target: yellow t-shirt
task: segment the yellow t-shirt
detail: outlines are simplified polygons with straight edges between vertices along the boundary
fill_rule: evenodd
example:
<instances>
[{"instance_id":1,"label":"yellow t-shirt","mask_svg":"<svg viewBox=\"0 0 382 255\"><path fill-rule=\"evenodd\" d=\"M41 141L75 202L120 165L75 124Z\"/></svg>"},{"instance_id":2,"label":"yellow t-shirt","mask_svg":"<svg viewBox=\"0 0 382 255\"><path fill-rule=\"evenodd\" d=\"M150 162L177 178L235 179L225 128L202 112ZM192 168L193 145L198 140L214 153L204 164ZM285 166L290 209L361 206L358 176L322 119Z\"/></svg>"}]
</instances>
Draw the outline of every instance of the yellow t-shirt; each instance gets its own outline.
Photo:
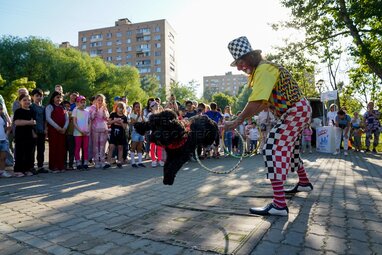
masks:
<instances>
[{"instance_id":1,"label":"yellow t-shirt","mask_svg":"<svg viewBox=\"0 0 382 255\"><path fill-rule=\"evenodd\" d=\"M278 80L280 74L279 70L276 66L266 63L260 63L258 67L255 69L253 74L249 78L249 87L252 87L252 92L248 99L248 102L253 101L269 101L272 91Z\"/></svg>"}]
</instances>

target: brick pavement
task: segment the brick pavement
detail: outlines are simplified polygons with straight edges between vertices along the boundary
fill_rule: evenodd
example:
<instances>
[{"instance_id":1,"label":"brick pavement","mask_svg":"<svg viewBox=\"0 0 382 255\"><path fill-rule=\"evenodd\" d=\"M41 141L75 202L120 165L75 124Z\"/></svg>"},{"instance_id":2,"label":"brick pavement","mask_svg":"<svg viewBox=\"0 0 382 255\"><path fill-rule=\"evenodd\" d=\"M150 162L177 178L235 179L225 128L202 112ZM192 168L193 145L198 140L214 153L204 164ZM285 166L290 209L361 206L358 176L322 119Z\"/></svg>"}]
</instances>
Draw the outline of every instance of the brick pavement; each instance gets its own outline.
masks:
<instances>
[{"instance_id":1,"label":"brick pavement","mask_svg":"<svg viewBox=\"0 0 382 255\"><path fill-rule=\"evenodd\" d=\"M190 162L179 173L172 187L162 185L161 168L136 169L126 166L122 169L96 170L85 172L76 171L57 174L41 174L37 176L21 178L0 179L0 254L167 254L214 254L213 252L203 251L190 247L181 246L121 233L110 230L113 226L138 219L143 215L166 208L170 205L194 201L196 196L214 199L217 195L236 196L248 194L261 188L271 188L264 176L263 162L259 155L242 162L237 172L229 175L210 174L202 170L196 162ZM382 155L353 153L347 157L341 156L337 158L331 155L314 153L303 156L311 180L315 189L310 193L299 193L288 201L290 212L289 217L259 217L268 224L265 231L257 232L256 242L248 253L255 254L382 254L382 177ZM226 167L235 164L235 159L210 160L207 164ZM286 185L293 185L297 179L295 174L291 174ZM248 210L247 205L243 205L243 211Z\"/></svg>"}]
</instances>

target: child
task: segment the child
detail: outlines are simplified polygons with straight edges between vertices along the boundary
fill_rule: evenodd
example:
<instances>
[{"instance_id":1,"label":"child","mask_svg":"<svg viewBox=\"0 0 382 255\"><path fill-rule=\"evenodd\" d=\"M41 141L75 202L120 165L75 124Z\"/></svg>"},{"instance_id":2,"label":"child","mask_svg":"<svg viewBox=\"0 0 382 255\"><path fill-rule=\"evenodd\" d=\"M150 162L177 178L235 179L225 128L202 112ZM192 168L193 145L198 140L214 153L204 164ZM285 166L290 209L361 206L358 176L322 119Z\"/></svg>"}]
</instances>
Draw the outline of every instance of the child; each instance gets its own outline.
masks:
<instances>
[{"instance_id":1,"label":"child","mask_svg":"<svg viewBox=\"0 0 382 255\"><path fill-rule=\"evenodd\" d=\"M351 136L353 137L353 141L356 153L357 152L359 152L361 148L361 140L362 132L361 125L361 121L359 117L359 113L358 112L354 112L354 116L351 121Z\"/></svg>"},{"instance_id":2,"label":"child","mask_svg":"<svg viewBox=\"0 0 382 255\"><path fill-rule=\"evenodd\" d=\"M37 171L40 173L48 173L49 171L45 169L44 169L43 165L44 161L45 143L46 134L45 119L45 109L43 105L42 107L43 92L41 89L35 88L31 93L31 97L32 95L33 102L30 107L31 109L34 113L34 118L36 121L36 128L35 130L37 135L36 142L36 146L34 146L34 151L35 151L37 147L37 167L38 167Z\"/></svg>"},{"instance_id":3,"label":"child","mask_svg":"<svg viewBox=\"0 0 382 255\"><path fill-rule=\"evenodd\" d=\"M19 98L20 105L21 107L16 110L13 118L15 126L15 159L14 171L16 177L29 176L38 173L33 169L34 163L34 154L33 152L35 136L36 136L34 130L36 123L33 112L30 108L31 101L31 97L26 94L22 94Z\"/></svg>"},{"instance_id":4,"label":"child","mask_svg":"<svg viewBox=\"0 0 382 255\"><path fill-rule=\"evenodd\" d=\"M6 164L6 159L9 148L7 137L8 121L7 121L4 113L3 106L4 105L0 104L0 177L3 177L8 178L13 176L5 170Z\"/></svg>"},{"instance_id":5,"label":"child","mask_svg":"<svg viewBox=\"0 0 382 255\"><path fill-rule=\"evenodd\" d=\"M69 124L69 118L68 114L65 109L62 105L63 97L60 92L54 91L52 95L48 104L45 109L46 119L48 123L49 154L49 169L55 173L64 172L65 166L65 157L66 153L65 140L66 136L65 135L66 130Z\"/></svg>"},{"instance_id":6,"label":"child","mask_svg":"<svg viewBox=\"0 0 382 255\"><path fill-rule=\"evenodd\" d=\"M118 102L115 106L114 111L110 115L108 123L111 127L111 131L109 144L108 155L108 163L102 168L106 169L110 167L112 155L116 145L117 146L118 152L118 158L117 167L122 169L123 157L123 148L126 143L126 134L125 130L127 126L126 105L122 102Z\"/></svg>"},{"instance_id":7,"label":"child","mask_svg":"<svg viewBox=\"0 0 382 255\"><path fill-rule=\"evenodd\" d=\"M72 107L71 103L68 101L63 101L62 104L66 110L68 114L69 120L68 128L66 129L65 136L66 151L65 155L66 167L67 170L74 170L73 166L74 162L75 141L73 134L74 130L73 118L71 109Z\"/></svg>"},{"instance_id":8,"label":"child","mask_svg":"<svg viewBox=\"0 0 382 255\"><path fill-rule=\"evenodd\" d=\"M142 112L141 111L141 106L139 102L134 102L133 107L133 111L130 116L130 119L132 127L131 148L131 161L132 167L136 168L140 166L141 167L146 167L142 162L144 136L143 136L136 132L133 126L136 122L142 122L144 121ZM138 164L135 163L135 154L136 150L138 154Z\"/></svg>"},{"instance_id":9,"label":"child","mask_svg":"<svg viewBox=\"0 0 382 255\"><path fill-rule=\"evenodd\" d=\"M77 169L88 169L88 149L89 141L90 127L89 122L90 118L90 114L85 108L86 102L86 98L83 96L78 96L76 99L77 104L72 113L74 127L73 134L75 141L75 148L74 152L76 163ZM82 148L82 155L84 161L82 165L82 160L80 156L80 151Z\"/></svg>"},{"instance_id":10,"label":"child","mask_svg":"<svg viewBox=\"0 0 382 255\"><path fill-rule=\"evenodd\" d=\"M248 131L248 135L250 140L250 152L254 152L252 153L257 154L257 147L259 136L259 130L255 122L253 122L249 127Z\"/></svg>"},{"instance_id":11,"label":"child","mask_svg":"<svg viewBox=\"0 0 382 255\"><path fill-rule=\"evenodd\" d=\"M226 157L232 153L232 146L233 134L233 130L224 130L224 139L225 151L224 149L225 157ZM224 116L224 120L223 125L226 121L230 121L231 120L231 116L229 113L225 113Z\"/></svg>"},{"instance_id":12,"label":"child","mask_svg":"<svg viewBox=\"0 0 382 255\"><path fill-rule=\"evenodd\" d=\"M107 121L109 117L109 113L106 106L105 96L101 94L98 94L95 99L95 103L94 107L90 108L90 114L92 123L91 128L92 139L93 147L93 155L96 168L100 168L105 166L105 149L107 138L108 130Z\"/></svg>"},{"instance_id":13,"label":"child","mask_svg":"<svg viewBox=\"0 0 382 255\"><path fill-rule=\"evenodd\" d=\"M308 122L305 126L305 127L302 134L302 145L301 152L304 153L304 151L307 147L309 149L309 153L312 153L312 148L311 144L312 136L313 132L309 123Z\"/></svg>"},{"instance_id":14,"label":"child","mask_svg":"<svg viewBox=\"0 0 382 255\"><path fill-rule=\"evenodd\" d=\"M150 154L152 162L152 167L156 167L159 162L159 165L163 167L164 166L164 162L162 156L163 147L155 144L156 143L150 143ZM153 114L157 113L161 111L159 107L161 106L155 101L152 101L150 105L151 110L147 117L148 118Z\"/></svg>"}]
</instances>

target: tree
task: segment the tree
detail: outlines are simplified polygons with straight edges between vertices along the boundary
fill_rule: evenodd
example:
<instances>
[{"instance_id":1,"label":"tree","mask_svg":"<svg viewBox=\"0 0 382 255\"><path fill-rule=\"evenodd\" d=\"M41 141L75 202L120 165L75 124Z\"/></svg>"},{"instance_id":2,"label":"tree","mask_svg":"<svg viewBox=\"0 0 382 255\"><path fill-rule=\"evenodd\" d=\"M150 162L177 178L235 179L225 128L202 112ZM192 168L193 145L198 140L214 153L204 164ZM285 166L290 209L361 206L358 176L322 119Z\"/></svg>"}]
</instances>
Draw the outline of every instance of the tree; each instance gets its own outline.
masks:
<instances>
[{"instance_id":1,"label":"tree","mask_svg":"<svg viewBox=\"0 0 382 255\"><path fill-rule=\"evenodd\" d=\"M235 102L235 99L233 97L221 92L220 93L214 94L212 98L212 101L216 103L219 108L224 108L226 106L233 106Z\"/></svg>"},{"instance_id":2,"label":"tree","mask_svg":"<svg viewBox=\"0 0 382 255\"><path fill-rule=\"evenodd\" d=\"M182 104L187 100L192 100L196 99L196 87L197 85L195 80L191 80L188 84L182 84L179 82L174 82L170 84L170 94L174 94L178 102ZM167 98L165 94L165 92L162 88L161 94L162 98Z\"/></svg>"},{"instance_id":3,"label":"tree","mask_svg":"<svg viewBox=\"0 0 382 255\"><path fill-rule=\"evenodd\" d=\"M28 81L28 78L25 77L12 81L10 85L5 87L3 86L6 82L0 76L1 92L2 96L4 97L8 112L11 112L13 102L17 99L18 95L17 91L21 88L25 88L29 91L34 90L32 89L36 88L36 83L33 81Z\"/></svg>"},{"instance_id":4,"label":"tree","mask_svg":"<svg viewBox=\"0 0 382 255\"><path fill-rule=\"evenodd\" d=\"M160 96L159 95L159 90L160 84L158 80L155 75L146 75L141 78L141 88L145 91L147 91L149 96L154 97Z\"/></svg>"},{"instance_id":5,"label":"tree","mask_svg":"<svg viewBox=\"0 0 382 255\"><path fill-rule=\"evenodd\" d=\"M248 102L248 99L250 95L252 92L252 88L247 87L249 86L244 85L239 94L236 101L233 106L233 110L236 112L241 110L244 109L244 108Z\"/></svg>"},{"instance_id":6,"label":"tree","mask_svg":"<svg viewBox=\"0 0 382 255\"><path fill-rule=\"evenodd\" d=\"M308 47L316 47L321 48L328 40L343 37L352 39L352 44L348 49L349 54L355 58L356 62L368 66L370 71L376 75L382 80L382 42L381 38L382 32L382 6L380 0L362 0L356 1L334 0L297 1L293 0L282 0L281 3L286 7L291 9L292 15L292 20L284 24L285 26L298 29L305 32L305 45Z\"/></svg>"}]
</instances>

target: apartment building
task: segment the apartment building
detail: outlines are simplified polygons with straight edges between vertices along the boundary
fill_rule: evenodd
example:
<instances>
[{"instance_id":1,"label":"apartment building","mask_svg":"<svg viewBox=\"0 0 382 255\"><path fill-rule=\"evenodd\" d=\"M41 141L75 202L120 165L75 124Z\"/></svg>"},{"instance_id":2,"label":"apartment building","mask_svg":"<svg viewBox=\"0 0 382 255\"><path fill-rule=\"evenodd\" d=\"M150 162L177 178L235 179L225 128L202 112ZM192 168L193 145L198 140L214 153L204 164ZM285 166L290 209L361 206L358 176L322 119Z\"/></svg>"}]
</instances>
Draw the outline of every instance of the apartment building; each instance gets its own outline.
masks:
<instances>
[{"instance_id":1,"label":"apartment building","mask_svg":"<svg viewBox=\"0 0 382 255\"><path fill-rule=\"evenodd\" d=\"M127 17L116 21L113 27L100 28L83 31L78 32L78 46L79 50L89 53L93 57L98 56L107 61L119 66L127 65L134 66L139 70L141 77L149 74L155 75L159 82L161 87L169 90L170 83L177 80L177 67L175 46L176 34L174 30L166 20L159 20L137 23L132 23Z\"/></svg>"},{"instance_id":2,"label":"apartment building","mask_svg":"<svg viewBox=\"0 0 382 255\"><path fill-rule=\"evenodd\" d=\"M247 76L243 74L232 74L232 72L228 72L224 74L226 75L204 76L203 79L203 88L205 92L208 91L211 93L227 92L231 95L233 96L237 96L240 88L244 85L247 84Z\"/></svg>"}]
</instances>

